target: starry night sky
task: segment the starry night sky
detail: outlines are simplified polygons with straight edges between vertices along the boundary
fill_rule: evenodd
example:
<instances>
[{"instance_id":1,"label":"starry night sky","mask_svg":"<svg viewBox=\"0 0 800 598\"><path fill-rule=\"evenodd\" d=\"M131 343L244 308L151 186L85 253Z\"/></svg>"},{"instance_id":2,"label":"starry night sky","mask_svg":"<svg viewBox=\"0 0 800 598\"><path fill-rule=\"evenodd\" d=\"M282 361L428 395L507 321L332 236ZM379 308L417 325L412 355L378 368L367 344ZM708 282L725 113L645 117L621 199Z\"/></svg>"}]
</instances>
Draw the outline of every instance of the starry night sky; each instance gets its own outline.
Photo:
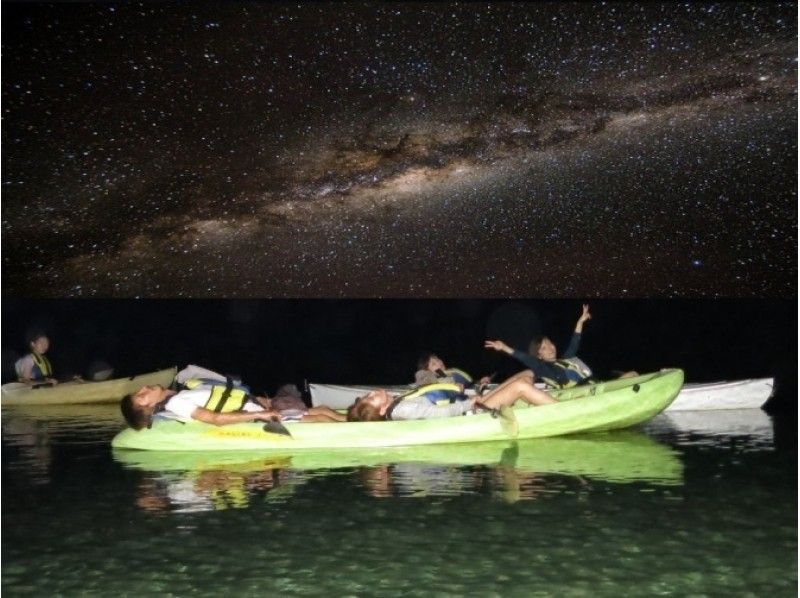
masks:
<instances>
[{"instance_id":1,"label":"starry night sky","mask_svg":"<svg viewBox=\"0 0 800 598\"><path fill-rule=\"evenodd\" d=\"M54 297L796 297L797 261L797 8L795 3L551 3L533 4L319 3L39 4L2 3L2 288L4 295Z\"/></svg>"}]
</instances>

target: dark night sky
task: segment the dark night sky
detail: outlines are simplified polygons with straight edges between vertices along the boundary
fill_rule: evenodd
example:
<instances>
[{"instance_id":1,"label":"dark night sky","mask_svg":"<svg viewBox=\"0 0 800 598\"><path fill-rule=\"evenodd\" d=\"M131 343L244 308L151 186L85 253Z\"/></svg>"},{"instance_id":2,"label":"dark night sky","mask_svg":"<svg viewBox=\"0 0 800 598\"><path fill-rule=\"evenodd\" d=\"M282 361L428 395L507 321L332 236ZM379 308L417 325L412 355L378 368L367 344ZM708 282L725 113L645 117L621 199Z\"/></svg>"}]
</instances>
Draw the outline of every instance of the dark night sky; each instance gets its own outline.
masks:
<instances>
[{"instance_id":1,"label":"dark night sky","mask_svg":"<svg viewBox=\"0 0 800 598\"><path fill-rule=\"evenodd\" d=\"M355 3L302 5L245 3L44 4L2 3L2 283L4 296L104 297L795 297L797 275L797 12L796 3L586 3L496 4Z\"/></svg>"},{"instance_id":2,"label":"dark night sky","mask_svg":"<svg viewBox=\"0 0 800 598\"><path fill-rule=\"evenodd\" d=\"M549 334L560 349L564 350L582 305L578 300L139 300L32 300L4 299L2 306L3 381L8 381L13 358L23 349L26 329L43 327L52 337L51 357L62 375L83 371L94 359L109 362L120 376L195 362L228 373L241 375L257 389L271 392L287 380L301 384L304 379L320 382L394 384L411 382L418 354L426 349L439 352L448 365L461 367L478 375L497 371L500 379L518 370L515 361L482 348L484 338L499 338L524 349L533 333ZM692 382L776 375L785 387L784 402L796 410L797 354L797 305L795 300L671 300L601 300L590 302L594 318L587 324L580 354L601 377L616 369L636 369L643 372L670 366L683 367Z\"/></svg>"}]
</instances>

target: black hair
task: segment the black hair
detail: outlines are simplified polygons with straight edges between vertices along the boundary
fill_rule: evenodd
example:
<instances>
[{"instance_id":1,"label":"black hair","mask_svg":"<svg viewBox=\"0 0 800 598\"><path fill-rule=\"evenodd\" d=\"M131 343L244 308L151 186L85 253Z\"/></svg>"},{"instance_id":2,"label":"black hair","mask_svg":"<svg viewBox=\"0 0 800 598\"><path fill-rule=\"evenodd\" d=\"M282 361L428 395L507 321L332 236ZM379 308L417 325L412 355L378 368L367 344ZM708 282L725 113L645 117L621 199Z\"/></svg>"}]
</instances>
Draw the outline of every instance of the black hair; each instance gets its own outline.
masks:
<instances>
[{"instance_id":1,"label":"black hair","mask_svg":"<svg viewBox=\"0 0 800 598\"><path fill-rule=\"evenodd\" d=\"M533 356L536 357L538 354L539 349L543 341L547 336L539 334L532 337L528 349L528 353Z\"/></svg>"},{"instance_id":2,"label":"black hair","mask_svg":"<svg viewBox=\"0 0 800 598\"><path fill-rule=\"evenodd\" d=\"M42 337L48 337L44 330L40 329L33 329L26 334L26 341L27 345L29 345L37 340Z\"/></svg>"},{"instance_id":3,"label":"black hair","mask_svg":"<svg viewBox=\"0 0 800 598\"><path fill-rule=\"evenodd\" d=\"M122 414L129 426L135 430L140 430L147 427L150 422L150 416L141 408L136 406L133 399L134 394L129 394L124 397L120 403L120 407Z\"/></svg>"},{"instance_id":4,"label":"black hair","mask_svg":"<svg viewBox=\"0 0 800 598\"><path fill-rule=\"evenodd\" d=\"M437 357L437 354L430 352L423 352L420 356L417 362L417 370L424 370L428 368L429 363L432 358Z\"/></svg>"}]
</instances>

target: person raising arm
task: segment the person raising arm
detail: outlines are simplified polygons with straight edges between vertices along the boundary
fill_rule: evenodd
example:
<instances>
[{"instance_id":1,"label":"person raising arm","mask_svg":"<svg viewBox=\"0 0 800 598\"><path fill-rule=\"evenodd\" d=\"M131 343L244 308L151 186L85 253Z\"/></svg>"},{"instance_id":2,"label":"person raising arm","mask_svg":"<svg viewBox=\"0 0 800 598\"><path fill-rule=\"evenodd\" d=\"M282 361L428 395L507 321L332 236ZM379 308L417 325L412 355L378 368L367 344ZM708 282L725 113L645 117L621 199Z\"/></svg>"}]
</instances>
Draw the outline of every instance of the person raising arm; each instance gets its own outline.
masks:
<instances>
[{"instance_id":1,"label":"person raising arm","mask_svg":"<svg viewBox=\"0 0 800 598\"><path fill-rule=\"evenodd\" d=\"M500 340L487 340L484 347L508 354L527 366L532 372L536 380L540 380L549 386L555 388L564 388L596 381L590 368L577 356L585 323L592 318L588 304L583 304L582 312L576 323L571 339L561 358L557 357L556 347L548 337L543 335L534 337L531 342L527 354L512 348ZM633 371L624 373L619 377L631 377L639 374Z\"/></svg>"}]
</instances>

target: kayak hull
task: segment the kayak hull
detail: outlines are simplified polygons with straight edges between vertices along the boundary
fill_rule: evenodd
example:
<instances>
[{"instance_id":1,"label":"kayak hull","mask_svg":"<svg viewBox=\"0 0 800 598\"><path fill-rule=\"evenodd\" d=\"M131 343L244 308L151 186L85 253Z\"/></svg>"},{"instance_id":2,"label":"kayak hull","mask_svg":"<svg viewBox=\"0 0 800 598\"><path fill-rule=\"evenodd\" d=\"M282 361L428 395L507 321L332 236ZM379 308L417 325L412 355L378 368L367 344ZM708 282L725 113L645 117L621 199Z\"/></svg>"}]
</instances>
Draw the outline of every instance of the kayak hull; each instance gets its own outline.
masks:
<instances>
[{"instance_id":1,"label":"kayak hull","mask_svg":"<svg viewBox=\"0 0 800 598\"><path fill-rule=\"evenodd\" d=\"M29 405L62 405L118 402L125 396L136 391L144 385L158 384L166 387L172 383L176 374L175 367L126 378L120 378L102 381L70 381L51 386L39 386L21 383L10 383L2 385L0 399L0 403L3 407Z\"/></svg>"},{"instance_id":2,"label":"kayak hull","mask_svg":"<svg viewBox=\"0 0 800 598\"><path fill-rule=\"evenodd\" d=\"M625 428L646 421L662 411L675 399L683 383L683 371L674 369L623 380L617 380L558 391L560 402L550 405L534 407L519 403L511 412L517 421L517 434L512 436L505 418L486 413L468 416L409 421L326 423L285 422L290 436L267 432L260 423L250 423L216 426L194 421L159 420L149 429L138 431L126 428L112 440L113 447L147 450L193 451L248 450L252 449L289 452L312 449L385 447L447 444L547 437Z\"/></svg>"}]
</instances>

